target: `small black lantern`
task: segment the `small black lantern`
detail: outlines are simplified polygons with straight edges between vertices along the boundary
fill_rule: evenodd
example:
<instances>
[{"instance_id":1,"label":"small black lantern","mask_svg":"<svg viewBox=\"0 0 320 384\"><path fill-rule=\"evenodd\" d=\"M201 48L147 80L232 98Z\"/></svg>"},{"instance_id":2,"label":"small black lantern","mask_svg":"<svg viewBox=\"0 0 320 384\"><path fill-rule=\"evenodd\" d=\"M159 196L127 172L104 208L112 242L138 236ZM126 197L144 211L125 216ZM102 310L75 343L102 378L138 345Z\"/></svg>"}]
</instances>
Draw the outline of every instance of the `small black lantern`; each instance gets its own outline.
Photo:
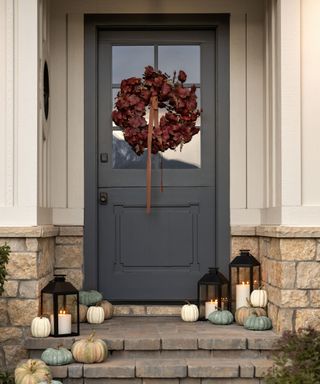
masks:
<instances>
[{"instance_id":1,"label":"small black lantern","mask_svg":"<svg viewBox=\"0 0 320 384\"><path fill-rule=\"evenodd\" d=\"M48 283L48 285L41 290L41 315L49 318L51 325L51 335L55 337L66 336L75 336L79 335L80 322L79 319L79 291L69 282L65 282L65 275L54 275L54 279Z\"/></svg>"},{"instance_id":2,"label":"small black lantern","mask_svg":"<svg viewBox=\"0 0 320 384\"><path fill-rule=\"evenodd\" d=\"M246 298L250 299L250 295L253 290L259 288L261 285L261 265L259 261L251 254L250 255L250 250L240 250L240 255L235 257L229 264L229 279L230 277L229 293L231 308L234 312L238 307L247 306Z\"/></svg>"},{"instance_id":3,"label":"small black lantern","mask_svg":"<svg viewBox=\"0 0 320 384\"><path fill-rule=\"evenodd\" d=\"M226 277L221 273L220 273L216 267L211 267L213 268L209 268L209 272L202 277L198 282L198 295L199 317L200 320L205 320L212 311L218 309L228 309L228 281Z\"/></svg>"}]
</instances>

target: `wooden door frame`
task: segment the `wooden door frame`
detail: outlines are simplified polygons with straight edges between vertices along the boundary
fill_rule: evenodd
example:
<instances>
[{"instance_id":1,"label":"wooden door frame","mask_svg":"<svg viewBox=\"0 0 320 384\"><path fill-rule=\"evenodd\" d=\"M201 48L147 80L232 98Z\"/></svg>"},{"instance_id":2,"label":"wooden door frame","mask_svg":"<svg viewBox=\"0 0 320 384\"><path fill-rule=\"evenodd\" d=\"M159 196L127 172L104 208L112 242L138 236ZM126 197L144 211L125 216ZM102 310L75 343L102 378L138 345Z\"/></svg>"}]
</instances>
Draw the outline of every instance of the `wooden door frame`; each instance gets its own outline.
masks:
<instances>
[{"instance_id":1,"label":"wooden door frame","mask_svg":"<svg viewBox=\"0 0 320 384\"><path fill-rule=\"evenodd\" d=\"M215 199L215 211L216 215L215 236L216 240L215 247L216 264L225 275L227 275L230 255L230 186L229 176L230 162L229 144L230 120L229 41L229 14L183 14L177 15L169 14L101 15L90 14L84 16L85 30L85 53L84 57L85 71L84 85L85 89L84 96L84 136L85 140L84 157L85 179L84 238L84 289L98 289L98 178L97 127L97 38L99 29L128 30L135 28L140 29L203 29L207 30L214 29L216 33L216 114L215 127L216 131L215 166L215 184L216 188Z\"/></svg>"}]
</instances>

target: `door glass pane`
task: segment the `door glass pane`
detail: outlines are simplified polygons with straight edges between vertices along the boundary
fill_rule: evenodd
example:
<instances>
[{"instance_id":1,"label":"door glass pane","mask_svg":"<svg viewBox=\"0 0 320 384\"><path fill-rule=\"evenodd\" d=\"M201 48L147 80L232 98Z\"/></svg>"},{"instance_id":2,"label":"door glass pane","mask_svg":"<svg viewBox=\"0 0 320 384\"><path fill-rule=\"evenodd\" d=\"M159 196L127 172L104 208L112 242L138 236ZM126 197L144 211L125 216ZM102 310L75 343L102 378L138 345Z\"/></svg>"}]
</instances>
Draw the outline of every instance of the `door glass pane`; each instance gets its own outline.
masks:
<instances>
[{"instance_id":1,"label":"door glass pane","mask_svg":"<svg viewBox=\"0 0 320 384\"><path fill-rule=\"evenodd\" d=\"M112 84L119 84L124 79L132 77L142 77L144 70L145 66L154 65L154 46L112 46Z\"/></svg>"},{"instance_id":2,"label":"door glass pane","mask_svg":"<svg viewBox=\"0 0 320 384\"><path fill-rule=\"evenodd\" d=\"M201 138L200 131L197 135L193 136L192 141L188 143L181 148L179 147L175 150L167 150L166 152L155 155L152 155L152 168L156 169L160 169L161 165L161 156L163 159L163 169L185 169L200 168L201 164L201 153L200 148ZM147 149L144 154L139 156L135 154L135 153L124 139L122 131L113 130L113 139L112 164L114 169L145 169L146 165Z\"/></svg>"},{"instance_id":3,"label":"door glass pane","mask_svg":"<svg viewBox=\"0 0 320 384\"><path fill-rule=\"evenodd\" d=\"M112 66L113 70L112 77L113 86L112 91L112 104L114 108L115 97L120 89L116 87L123 79L133 76L141 77L144 67L155 63L154 57L158 57L159 69L167 73L172 76L174 71L184 70L188 74L187 83L193 83L200 84L200 46L192 45L172 45L170 46L113 46L112 51ZM201 134L194 135L190 142L173 150L170 149L163 153L152 155L152 167L158 170L161 166L161 157L163 169L179 169L201 168ZM141 156L136 155L124 139L122 131L113 124L112 139L113 154L112 155L112 166L116 169L146 169L146 164L147 151ZM197 96L198 107L200 110L200 88L198 84L196 92ZM159 109L159 119L166 113L166 109ZM147 108L145 117L148 122L149 119L149 108ZM199 117L196 123L199 128L202 123ZM158 50L158 55L154 56L157 48Z\"/></svg>"},{"instance_id":4,"label":"door glass pane","mask_svg":"<svg viewBox=\"0 0 320 384\"><path fill-rule=\"evenodd\" d=\"M200 83L200 45L171 45L169 46L159 46L158 55L159 69L164 72L171 76L172 76L174 71L184 70L187 75L187 83Z\"/></svg>"},{"instance_id":5,"label":"door glass pane","mask_svg":"<svg viewBox=\"0 0 320 384\"><path fill-rule=\"evenodd\" d=\"M162 155L164 159L163 164L164 168L171 169L185 169L200 168L201 164L201 152L200 148L201 138L201 134L200 131L197 135L193 136L192 140L188 143L184 145L180 148L179 146L176 150L170 150L165 151Z\"/></svg>"}]
</instances>

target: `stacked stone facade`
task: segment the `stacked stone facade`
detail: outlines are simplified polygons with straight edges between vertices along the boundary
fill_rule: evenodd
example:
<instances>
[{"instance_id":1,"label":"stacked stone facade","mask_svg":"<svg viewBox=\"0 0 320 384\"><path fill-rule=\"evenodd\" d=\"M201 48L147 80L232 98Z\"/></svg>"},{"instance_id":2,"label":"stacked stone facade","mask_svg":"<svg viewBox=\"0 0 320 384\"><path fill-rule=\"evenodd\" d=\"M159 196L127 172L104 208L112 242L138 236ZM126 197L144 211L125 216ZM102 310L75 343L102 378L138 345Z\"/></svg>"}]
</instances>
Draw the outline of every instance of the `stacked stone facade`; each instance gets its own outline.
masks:
<instances>
[{"instance_id":1,"label":"stacked stone facade","mask_svg":"<svg viewBox=\"0 0 320 384\"><path fill-rule=\"evenodd\" d=\"M43 226L28 228L0 228L0 244L7 243L11 249L8 267L8 280L5 284L5 292L0 298L0 368L13 368L17 362L26 357L27 353L23 346L23 342L28 333L31 321L39 312L40 291L53 277L53 273L62 273L67 275L67 279L80 289L83 282L83 228L78 226L66 227ZM309 325L320 330L320 228L266 227L233 227L231 231L231 259L239 254L240 249L248 249L261 262L263 283L269 294L268 314L272 319L275 331L280 333L286 330L295 330Z\"/></svg>"},{"instance_id":2,"label":"stacked stone facade","mask_svg":"<svg viewBox=\"0 0 320 384\"><path fill-rule=\"evenodd\" d=\"M41 290L53 277L53 273L62 273L67 275L67 279L79 289L81 288L83 275L82 270L82 255L83 231L82 227L65 227L43 226L42 227L20 228L0 228L0 245L9 244L11 251L7 268L7 280L4 287L5 291L0 298L0 369L12 369L22 359L27 357L27 352L23 346L23 341L28 333L32 319L39 314L40 294Z\"/></svg>"},{"instance_id":3,"label":"stacked stone facade","mask_svg":"<svg viewBox=\"0 0 320 384\"><path fill-rule=\"evenodd\" d=\"M254 228L234 228L232 239L232 256L236 255L240 249L250 249L252 254L261 261L263 286L267 289L269 298L268 309L268 314L271 318L276 332L281 333L286 330L297 330L304 327L310 326L320 330L320 228L280 227L261 226Z\"/></svg>"}]
</instances>

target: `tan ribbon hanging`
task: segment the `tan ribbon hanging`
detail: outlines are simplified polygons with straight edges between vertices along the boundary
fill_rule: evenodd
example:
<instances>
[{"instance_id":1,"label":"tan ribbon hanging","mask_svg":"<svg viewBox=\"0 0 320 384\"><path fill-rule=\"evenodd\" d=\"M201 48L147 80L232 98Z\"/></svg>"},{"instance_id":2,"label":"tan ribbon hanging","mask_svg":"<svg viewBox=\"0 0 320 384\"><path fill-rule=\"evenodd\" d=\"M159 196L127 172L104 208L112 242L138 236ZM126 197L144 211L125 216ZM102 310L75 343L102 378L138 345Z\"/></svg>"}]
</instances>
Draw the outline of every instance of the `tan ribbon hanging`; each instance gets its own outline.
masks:
<instances>
[{"instance_id":1,"label":"tan ribbon hanging","mask_svg":"<svg viewBox=\"0 0 320 384\"><path fill-rule=\"evenodd\" d=\"M147 188L146 195L147 193L146 199L147 213L149 214L151 211L151 167L152 169L151 162L151 155L152 139L153 127L158 128L158 100L157 96L151 96L151 105L149 117L148 133L147 140L147 163L146 186L146 190Z\"/></svg>"}]
</instances>

